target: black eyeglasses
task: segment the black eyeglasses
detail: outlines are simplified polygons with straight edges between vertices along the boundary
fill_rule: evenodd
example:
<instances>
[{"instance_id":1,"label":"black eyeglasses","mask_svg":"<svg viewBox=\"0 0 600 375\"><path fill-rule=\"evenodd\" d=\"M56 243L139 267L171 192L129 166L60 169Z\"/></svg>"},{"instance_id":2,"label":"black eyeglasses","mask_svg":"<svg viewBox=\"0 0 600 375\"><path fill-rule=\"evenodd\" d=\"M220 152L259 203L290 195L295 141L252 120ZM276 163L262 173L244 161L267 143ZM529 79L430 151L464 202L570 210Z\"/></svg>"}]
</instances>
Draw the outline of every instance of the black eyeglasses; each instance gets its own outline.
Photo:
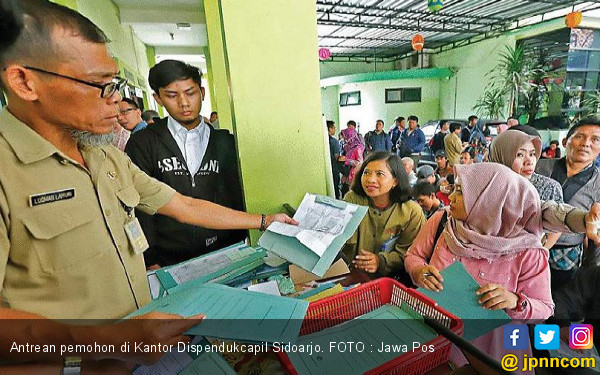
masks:
<instances>
[{"instance_id":1,"label":"black eyeglasses","mask_svg":"<svg viewBox=\"0 0 600 375\"><path fill-rule=\"evenodd\" d=\"M82 80L72 77L64 75L34 67L28 66L24 66L24 68L35 71L59 77L67 79L90 86L96 88L101 89L101 98L108 98L112 96L116 92L120 90L124 87L128 80L120 77L114 77L111 82L102 85Z\"/></svg>"}]
</instances>

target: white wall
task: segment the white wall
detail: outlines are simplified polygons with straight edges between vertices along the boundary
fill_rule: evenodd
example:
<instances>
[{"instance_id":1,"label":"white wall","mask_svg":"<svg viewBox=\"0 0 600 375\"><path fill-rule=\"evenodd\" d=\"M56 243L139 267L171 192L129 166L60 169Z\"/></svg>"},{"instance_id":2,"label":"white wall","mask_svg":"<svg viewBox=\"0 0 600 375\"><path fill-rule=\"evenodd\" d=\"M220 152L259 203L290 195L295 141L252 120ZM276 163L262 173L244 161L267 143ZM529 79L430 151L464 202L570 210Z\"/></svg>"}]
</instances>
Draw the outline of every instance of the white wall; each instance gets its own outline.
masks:
<instances>
[{"instance_id":1,"label":"white wall","mask_svg":"<svg viewBox=\"0 0 600 375\"><path fill-rule=\"evenodd\" d=\"M325 116L326 120L333 120L336 124L336 128L338 132L342 129L346 127L345 124L341 124L339 121L339 86L331 86L329 87L321 88L321 92L322 112Z\"/></svg>"},{"instance_id":2,"label":"white wall","mask_svg":"<svg viewBox=\"0 0 600 375\"><path fill-rule=\"evenodd\" d=\"M348 106L339 108L339 120L340 128L345 128L346 121L353 120L360 124L360 132L364 135L367 131L374 130L376 120L381 119L385 122L384 130L392 126L394 119L399 116L407 117L412 114L418 116L421 124L425 123L428 119L439 119L439 98L440 78L432 79L412 79L347 83L339 86L339 93L361 91L361 105L355 106ZM403 103L385 104L385 88L422 87L422 101L415 103ZM333 88L328 86L327 90Z\"/></svg>"}]
</instances>

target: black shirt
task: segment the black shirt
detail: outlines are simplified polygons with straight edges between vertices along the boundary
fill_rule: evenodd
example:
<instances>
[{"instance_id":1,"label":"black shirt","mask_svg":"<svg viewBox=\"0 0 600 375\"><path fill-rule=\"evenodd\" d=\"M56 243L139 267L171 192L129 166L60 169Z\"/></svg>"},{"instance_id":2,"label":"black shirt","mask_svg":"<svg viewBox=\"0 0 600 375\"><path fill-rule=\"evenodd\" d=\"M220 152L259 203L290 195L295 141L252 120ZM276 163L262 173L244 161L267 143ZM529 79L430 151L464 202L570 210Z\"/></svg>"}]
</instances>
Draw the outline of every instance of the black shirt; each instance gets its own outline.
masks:
<instances>
[{"instance_id":1,"label":"black shirt","mask_svg":"<svg viewBox=\"0 0 600 375\"><path fill-rule=\"evenodd\" d=\"M562 185L564 202L569 202L572 197L586 184L589 182L594 172L593 163L592 163L584 169L575 175L567 178L566 157L560 159L555 162L551 176L551 177Z\"/></svg>"}]
</instances>

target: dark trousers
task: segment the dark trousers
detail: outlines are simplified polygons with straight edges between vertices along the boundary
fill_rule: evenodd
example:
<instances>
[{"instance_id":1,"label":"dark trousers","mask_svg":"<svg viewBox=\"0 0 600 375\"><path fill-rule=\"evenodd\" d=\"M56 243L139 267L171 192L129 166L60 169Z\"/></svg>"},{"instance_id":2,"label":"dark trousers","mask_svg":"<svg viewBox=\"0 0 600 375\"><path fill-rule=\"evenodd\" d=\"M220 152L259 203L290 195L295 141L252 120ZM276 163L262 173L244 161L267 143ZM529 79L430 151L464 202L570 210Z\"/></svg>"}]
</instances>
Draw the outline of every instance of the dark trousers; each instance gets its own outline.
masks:
<instances>
[{"instance_id":1,"label":"dark trousers","mask_svg":"<svg viewBox=\"0 0 600 375\"><path fill-rule=\"evenodd\" d=\"M340 199L341 198L340 185L340 173L334 170L333 171L333 181L335 196L336 199Z\"/></svg>"}]
</instances>

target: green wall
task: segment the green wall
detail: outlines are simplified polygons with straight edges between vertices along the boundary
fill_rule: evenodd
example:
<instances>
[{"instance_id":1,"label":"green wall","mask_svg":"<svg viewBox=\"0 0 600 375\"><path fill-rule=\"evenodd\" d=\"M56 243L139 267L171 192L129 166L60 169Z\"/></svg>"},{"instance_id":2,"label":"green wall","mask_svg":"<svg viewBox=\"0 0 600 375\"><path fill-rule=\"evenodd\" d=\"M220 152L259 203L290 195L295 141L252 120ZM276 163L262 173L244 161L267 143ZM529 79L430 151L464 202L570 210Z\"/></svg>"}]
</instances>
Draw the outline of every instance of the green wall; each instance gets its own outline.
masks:
<instances>
[{"instance_id":1,"label":"green wall","mask_svg":"<svg viewBox=\"0 0 600 375\"><path fill-rule=\"evenodd\" d=\"M236 137L247 210L251 212L281 212L283 202L297 207L306 192L327 194L327 167L328 153L326 131L321 118L316 13L315 3L293 0L250 0L241 2L237 0L204 0L206 15L212 75L215 87L217 107L220 114L227 111L226 106L231 112L232 128ZM257 234L252 232L252 239L256 240Z\"/></svg>"},{"instance_id":2,"label":"green wall","mask_svg":"<svg viewBox=\"0 0 600 375\"><path fill-rule=\"evenodd\" d=\"M498 53L504 50L506 45L515 46L515 37L503 35L499 37L483 41L432 56L434 65L438 67L448 67L456 70L455 76L449 80L441 82L439 91L440 107L439 118L465 118L474 113L473 107L478 99L482 94L489 79L486 75L497 63Z\"/></svg>"},{"instance_id":3,"label":"green wall","mask_svg":"<svg viewBox=\"0 0 600 375\"><path fill-rule=\"evenodd\" d=\"M512 31L500 36L437 54L432 56L432 64L437 67L448 67L456 71L456 75L448 81L442 81L440 88L440 118L465 118L474 113L473 107L478 99L483 93L486 86L490 79L486 74L495 67L500 54L505 50L506 46L515 47L516 40L552 31L565 27L563 17L554 20Z\"/></svg>"},{"instance_id":4,"label":"green wall","mask_svg":"<svg viewBox=\"0 0 600 375\"><path fill-rule=\"evenodd\" d=\"M348 75L362 73L388 71L394 68L393 62L384 63L378 62L377 63L373 62L368 63L364 62L350 62L328 61L321 61L319 65L320 69L320 77L321 79L325 78Z\"/></svg>"},{"instance_id":5,"label":"green wall","mask_svg":"<svg viewBox=\"0 0 600 375\"><path fill-rule=\"evenodd\" d=\"M50 0L53 2L70 8L74 10L77 10L77 0Z\"/></svg>"}]
</instances>

